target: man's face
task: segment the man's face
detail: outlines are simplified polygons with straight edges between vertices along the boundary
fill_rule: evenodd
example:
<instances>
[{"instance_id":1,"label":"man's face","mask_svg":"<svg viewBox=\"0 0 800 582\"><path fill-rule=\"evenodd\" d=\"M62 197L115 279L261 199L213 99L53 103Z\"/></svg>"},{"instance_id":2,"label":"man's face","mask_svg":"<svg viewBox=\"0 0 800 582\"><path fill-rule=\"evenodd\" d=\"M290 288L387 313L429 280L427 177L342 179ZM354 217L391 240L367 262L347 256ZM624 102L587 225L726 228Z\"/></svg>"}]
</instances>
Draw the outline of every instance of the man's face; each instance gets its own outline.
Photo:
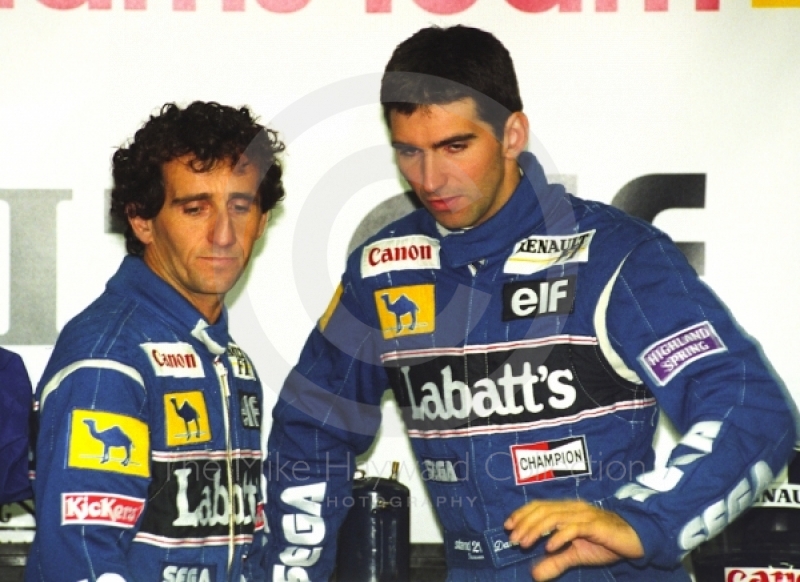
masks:
<instances>
[{"instance_id":1,"label":"man's face","mask_svg":"<svg viewBox=\"0 0 800 582\"><path fill-rule=\"evenodd\" d=\"M392 111L390 118L391 139L398 167L425 207L441 225L449 229L455 229L479 225L495 214L510 198L519 180L516 158L517 150L510 151L505 139L501 143L494 134L490 125L478 117L474 100L469 98L445 104L422 106L409 115Z\"/></svg>"},{"instance_id":2,"label":"man's face","mask_svg":"<svg viewBox=\"0 0 800 582\"><path fill-rule=\"evenodd\" d=\"M268 215L260 210L258 193L259 173L256 167L242 159L235 170L229 163L220 162L208 172L194 172L189 164L192 156L185 156L166 163L162 167L165 195L164 205L155 218L148 220L137 218L131 220L135 232L145 245L144 259L150 268L185 297L211 322L215 321L221 310L224 294L231 289L248 263L254 243L262 235Z\"/></svg>"}]
</instances>

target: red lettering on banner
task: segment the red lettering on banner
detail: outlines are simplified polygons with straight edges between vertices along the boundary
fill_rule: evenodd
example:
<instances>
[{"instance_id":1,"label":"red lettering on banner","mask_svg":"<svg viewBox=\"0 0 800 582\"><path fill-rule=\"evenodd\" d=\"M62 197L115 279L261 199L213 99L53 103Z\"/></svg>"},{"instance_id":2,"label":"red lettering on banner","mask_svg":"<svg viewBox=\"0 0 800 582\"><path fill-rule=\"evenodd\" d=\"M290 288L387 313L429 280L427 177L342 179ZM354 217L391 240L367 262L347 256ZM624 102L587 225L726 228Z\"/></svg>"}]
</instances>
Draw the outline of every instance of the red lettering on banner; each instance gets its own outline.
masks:
<instances>
[{"instance_id":1,"label":"red lettering on banner","mask_svg":"<svg viewBox=\"0 0 800 582\"><path fill-rule=\"evenodd\" d=\"M391 0L367 0L366 5L366 9L367 13L387 13L391 12Z\"/></svg>"},{"instance_id":2,"label":"red lettering on banner","mask_svg":"<svg viewBox=\"0 0 800 582\"><path fill-rule=\"evenodd\" d=\"M196 4L195 0L173 0L173 10L178 11L196 11Z\"/></svg>"},{"instance_id":3,"label":"red lettering on banner","mask_svg":"<svg viewBox=\"0 0 800 582\"><path fill-rule=\"evenodd\" d=\"M510 5L524 12L544 12L558 6L560 12L581 12L581 0L506 0Z\"/></svg>"},{"instance_id":4,"label":"red lettering on banner","mask_svg":"<svg viewBox=\"0 0 800 582\"><path fill-rule=\"evenodd\" d=\"M12 8L14 7L13 0L0 0L0 8Z\"/></svg>"},{"instance_id":5,"label":"red lettering on banner","mask_svg":"<svg viewBox=\"0 0 800 582\"><path fill-rule=\"evenodd\" d=\"M245 4L244 0L223 0L223 11L245 11Z\"/></svg>"},{"instance_id":6,"label":"red lettering on banner","mask_svg":"<svg viewBox=\"0 0 800 582\"><path fill-rule=\"evenodd\" d=\"M257 0L259 5L272 12L281 13L288 13L297 11L303 8L308 4L310 0Z\"/></svg>"},{"instance_id":7,"label":"red lettering on banner","mask_svg":"<svg viewBox=\"0 0 800 582\"><path fill-rule=\"evenodd\" d=\"M40 3L50 8L62 10L67 10L77 8L87 3L87 0L39 0ZM112 0L88 0L88 9L109 10L112 8ZM146 9L146 0L125 0L124 4L125 10L142 10ZM7 6L1 4L6 0L0 0L0 7L7 7L13 7L13 0L8 0Z\"/></svg>"},{"instance_id":8,"label":"red lettering on banner","mask_svg":"<svg viewBox=\"0 0 800 582\"><path fill-rule=\"evenodd\" d=\"M668 11L668 0L645 0L645 11Z\"/></svg>"},{"instance_id":9,"label":"red lettering on banner","mask_svg":"<svg viewBox=\"0 0 800 582\"><path fill-rule=\"evenodd\" d=\"M595 7L597 12L616 12L618 9L618 0L596 0ZM645 11L668 11L668 0L645 0ZM701 11L719 11L719 0L696 0L696 10Z\"/></svg>"},{"instance_id":10,"label":"red lettering on banner","mask_svg":"<svg viewBox=\"0 0 800 582\"><path fill-rule=\"evenodd\" d=\"M437 14L453 14L461 12L465 10L474 4L476 0L414 0L417 5L429 12Z\"/></svg>"}]
</instances>

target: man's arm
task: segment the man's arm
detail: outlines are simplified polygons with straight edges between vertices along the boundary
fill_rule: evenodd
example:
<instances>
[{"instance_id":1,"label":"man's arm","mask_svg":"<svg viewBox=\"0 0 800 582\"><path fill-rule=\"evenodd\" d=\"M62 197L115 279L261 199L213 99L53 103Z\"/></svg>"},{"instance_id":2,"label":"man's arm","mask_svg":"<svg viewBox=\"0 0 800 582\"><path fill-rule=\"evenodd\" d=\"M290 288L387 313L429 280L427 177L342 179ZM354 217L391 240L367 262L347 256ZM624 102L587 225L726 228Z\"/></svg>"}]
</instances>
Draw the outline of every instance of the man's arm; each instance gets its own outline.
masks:
<instances>
[{"instance_id":1,"label":"man's arm","mask_svg":"<svg viewBox=\"0 0 800 582\"><path fill-rule=\"evenodd\" d=\"M717 534L751 504L788 460L796 436L793 406L779 382L761 356L758 347L740 330L725 307L696 276L678 249L665 237L642 244L627 257L598 309L598 338L608 360L643 380L683 437L670 455L666 468L640 475L621 486L613 498L602 503L605 508L570 512L565 504L527 506L514 513L507 524L514 539L529 541L554 530L547 550L556 550L564 539L572 542L568 550L543 562L537 572L548 575L552 564L569 567L601 559L607 564L622 558L635 559L639 563L672 568L688 551ZM630 533L634 531L643 553L638 551Z\"/></svg>"},{"instance_id":2,"label":"man's arm","mask_svg":"<svg viewBox=\"0 0 800 582\"><path fill-rule=\"evenodd\" d=\"M150 474L150 447L143 385L132 377L138 375L134 369L111 360L93 362L85 361L70 365L57 372L38 392L40 424L36 453L36 477L34 484L37 513L37 533L33 551L38 554L29 563L26 580L84 580L107 574L116 574L127 580L133 579L128 569L126 555L146 503Z\"/></svg>"},{"instance_id":3,"label":"man's arm","mask_svg":"<svg viewBox=\"0 0 800 582\"><path fill-rule=\"evenodd\" d=\"M328 311L308 338L297 365L287 378L274 411L265 470L268 484L267 515L270 533L266 563L267 574L270 580L327 580L334 566L337 532L349 509L356 455L368 449L380 424L380 401L388 382L373 350L372 331L352 290L344 280L341 296L337 293Z\"/></svg>"}]
</instances>

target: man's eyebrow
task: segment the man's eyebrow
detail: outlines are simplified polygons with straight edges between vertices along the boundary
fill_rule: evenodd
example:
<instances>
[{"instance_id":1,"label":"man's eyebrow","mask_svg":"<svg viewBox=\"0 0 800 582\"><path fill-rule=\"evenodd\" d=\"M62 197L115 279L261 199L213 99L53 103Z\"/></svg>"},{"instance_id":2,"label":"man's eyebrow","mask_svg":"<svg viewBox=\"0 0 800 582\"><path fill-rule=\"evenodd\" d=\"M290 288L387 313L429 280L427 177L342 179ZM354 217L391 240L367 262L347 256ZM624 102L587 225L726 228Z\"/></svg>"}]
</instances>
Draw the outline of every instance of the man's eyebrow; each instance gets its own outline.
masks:
<instances>
[{"instance_id":1,"label":"man's eyebrow","mask_svg":"<svg viewBox=\"0 0 800 582\"><path fill-rule=\"evenodd\" d=\"M208 193L198 193L196 194L191 194L183 196L177 196L172 199L171 204L173 206L204 200L208 200L212 196Z\"/></svg>"},{"instance_id":2,"label":"man's eyebrow","mask_svg":"<svg viewBox=\"0 0 800 582\"><path fill-rule=\"evenodd\" d=\"M478 136L476 134L470 132L449 137L433 144L433 149L439 149L459 142L470 141L476 138Z\"/></svg>"}]
</instances>

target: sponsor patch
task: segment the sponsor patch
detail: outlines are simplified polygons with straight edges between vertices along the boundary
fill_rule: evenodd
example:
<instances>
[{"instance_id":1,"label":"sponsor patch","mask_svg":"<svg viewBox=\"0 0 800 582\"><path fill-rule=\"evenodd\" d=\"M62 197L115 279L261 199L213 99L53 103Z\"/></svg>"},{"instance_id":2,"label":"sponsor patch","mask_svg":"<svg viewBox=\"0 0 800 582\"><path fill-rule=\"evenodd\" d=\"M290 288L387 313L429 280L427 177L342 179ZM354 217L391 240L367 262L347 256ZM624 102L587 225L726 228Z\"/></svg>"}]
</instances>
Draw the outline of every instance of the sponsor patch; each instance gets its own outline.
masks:
<instances>
[{"instance_id":1,"label":"sponsor patch","mask_svg":"<svg viewBox=\"0 0 800 582\"><path fill-rule=\"evenodd\" d=\"M210 441L212 437L204 395L200 390L183 392L165 393L164 398L166 433L166 445L170 447L199 443Z\"/></svg>"},{"instance_id":2,"label":"sponsor patch","mask_svg":"<svg viewBox=\"0 0 800 582\"><path fill-rule=\"evenodd\" d=\"M162 582L214 582L217 580L216 575L216 565L202 564L186 564L166 562L162 562Z\"/></svg>"},{"instance_id":3,"label":"sponsor patch","mask_svg":"<svg viewBox=\"0 0 800 582\"><path fill-rule=\"evenodd\" d=\"M467 479L468 471L468 459L460 461L454 457L450 458L426 458L421 461L422 469L422 479L427 482L428 481L445 484L452 483L458 483Z\"/></svg>"},{"instance_id":4,"label":"sponsor patch","mask_svg":"<svg viewBox=\"0 0 800 582\"><path fill-rule=\"evenodd\" d=\"M145 423L133 417L103 411L75 409L71 414L68 459L68 467L112 472L143 477L150 477L150 455L149 430Z\"/></svg>"},{"instance_id":5,"label":"sponsor patch","mask_svg":"<svg viewBox=\"0 0 800 582\"><path fill-rule=\"evenodd\" d=\"M548 441L523 445L512 445L510 449L514 465L515 481L517 485L524 485L530 483L591 474L590 465L584 436L552 441Z\"/></svg>"},{"instance_id":6,"label":"sponsor patch","mask_svg":"<svg viewBox=\"0 0 800 582\"><path fill-rule=\"evenodd\" d=\"M127 496L107 493L91 492L76 492L72 493L62 493L62 514L61 525L104 525L122 528L130 528L135 525L144 508L145 500Z\"/></svg>"},{"instance_id":7,"label":"sponsor patch","mask_svg":"<svg viewBox=\"0 0 800 582\"><path fill-rule=\"evenodd\" d=\"M503 288L503 321L534 318L541 315L566 315L572 313L575 299L576 276L569 276L551 280L521 281L505 284Z\"/></svg>"},{"instance_id":8,"label":"sponsor patch","mask_svg":"<svg viewBox=\"0 0 800 582\"><path fill-rule=\"evenodd\" d=\"M771 566L759 568L736 567L732 568L726 567L724 571L725 582L800 582L800 570L791 568L776 568Z\"/></svg>"},{"instance_id":9,"label":"sponsor patch","mask_svg":"<svg viewBox=\"0 0 800 582\"><path fill-rule=\"evenodd\" d=\"M800 509L800 485L783 482L784 483L774 483L763 491L753 504L753 507L780 508L789 509Z\"/></svg>"},{"instance_id":10,"label":"sponsor patch","mask_svg":"<svg viewBox=\"0 0 800 582\"><path fill-rule=\"evenodd\" d=\"M574 235L564 236L535 236L524 239L517 244L514 251L507 260L504 266L504 273L524 275L530 275L544 270L553 266L578 262L587 262L589 258L589 249L595 230L592 230Z\"/></svg>"},{"instance_id":11,"label":"sponsor patch","mask_svg":"<svg viewBox=\"0 0 800 582\"><path fill-rule=\"evenodd\" d=\"M343 291L343 287L341 283L339 283L324 313L319 321L319 328L322 333L327 326L329 321L340 302Z\"/></svg>"},{"instance_id":12,"label":"sponsor patch","mask_svg":"<svg viewBox=\"0 0 800 582\"><path fill-rule=\"evenodd\" d=\"M236 344L230 343L226 352L235 378L250 380L256 380L255 371L251 362L245 353Z\"/></svg>"},{"instance_id":13,"label":"sponsor patch","mask_svg":"<svg viewBox=\"0 0 800 582\"><path fill-rule=\"evenodd\" d=\"M171 343L144 343L140 345L147 355L156 376L184 378L203 378L205 374L199 358L193 347L189 344L184 342L175 342Z\"/></svg>"},{"instance_id":14,"label":"sponsor patch","mask_svg":"<svg viewBox=\"0 0 800 582\"><path fill-rule=\"evenodd\" d=\"M435 322L435 299L434 286L428 284L390 288L376 291L374 296L383 338L390 339L397 337L418 334L428 334L434 332Z\"/></svg>"},{"instance_id":15,"label":"sponsor patch","mask_svg":"<svg viewBox=\"0 0 800 582\"><path fill-rule=\"evenodd\" d=\"M440 269L439 241L433 238L419 235L382 239L364 247L361 259L361 277L368 277L392 271L420 269Z\"/></svg>"},{"instance_id":16,"label":"sponsor patch","mask_svg":"<svg viewBox=\"0 0 800 582\"><path fill-rule=\"evenodd\" d=\"M250 429L260 429L261 425L261 409L256 393L240 392L240 411L243 427Z\"/></svg>"},{"instance_id":17,"label":"sponsor patch","mask_svg":"<svg viewBox=\"0 0 800 582\"><path fill-rule=\"evenodd\" d=\"M664 386L686 366L697 360L710 355L727 351L726 347L710 323L706 321L677 332L649 346L638 358L640 362L656 383L660 386Z\"/></svg>"}]
</instances>

